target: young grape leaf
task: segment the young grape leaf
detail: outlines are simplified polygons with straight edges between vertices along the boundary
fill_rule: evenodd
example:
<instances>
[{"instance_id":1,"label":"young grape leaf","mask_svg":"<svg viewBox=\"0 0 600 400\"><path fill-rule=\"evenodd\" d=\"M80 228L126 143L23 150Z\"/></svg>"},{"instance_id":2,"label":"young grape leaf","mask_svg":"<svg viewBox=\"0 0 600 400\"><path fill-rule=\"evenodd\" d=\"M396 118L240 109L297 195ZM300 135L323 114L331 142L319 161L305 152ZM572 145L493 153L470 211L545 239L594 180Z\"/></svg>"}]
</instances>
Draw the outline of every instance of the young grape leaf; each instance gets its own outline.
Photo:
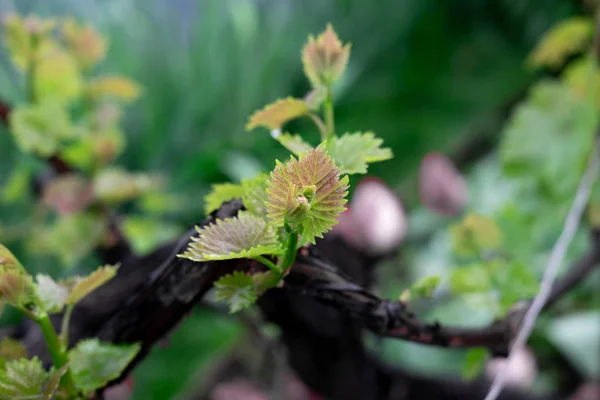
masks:
<instances>
[{"instance_id":1,"label":"young grape leaf","mask_svg":"<svg viewBox=\"0 0 600 400\"><path fill-rule=\"evenodd\" d=\"M529 57L528 62L531 66L537 68L547 66L553 68L558 68L564 63L568 56L584 49L589 43L593 33L594 28L594 24L592 19L584 17L572 17L554 26L544 37L538 44Z\"/></svg>"},{"instance_id":2,"label":"young grape leaf","mask_svg":"<svg viewBox=\"0 0 600 400\"><path fill-rule=\"evenodd\" d=\"M94 181L94 192L97 199L107 202L121 202L133 199L152 191L160 188L162 182L159 177L146 174L135 174L119 168L110 167L98 172Z\"/></svg>"},{"instance_id":3,"label":"young grape leaf","mask_svg":"<svg viewBox=\"0 0 600 400\"><path fill-rule=\"evenodd\" d=\"M107 265L96 270L86 277L78 279L72 287L68 296L65 300L65 304L75 304L83 298L114 277L118 267L116 266L109 266Z\"/></svg>"},{"instance_id":4,"label":"young grape leaf","mask_svg":"<svg viewBox=\"0 0 600 400\"><path fill-rule=\"evenodd\" d=\"M13 269L22 271L26 271L22 265L19 261L10 250L4 246L5 245L0 244L0 267L9 269Z\"/></svg>"},{"instance_id":5,"label":"young grape leaf","mask_svg":"<svg viewBox=\"0 0 600 400\"><path fill-rule=\"evenodd\" d=\"M105 76L96 78L89 82L87 86L87 93L92 99L101 100L109 98L120 100L126 103L135 101L141 95L141 87L135 82L126 78L118 76Z\"/></svg>"},{"instance_id":6,"label":"young grape leaf","mask_svg":"<svg viewBox=\"0 0 600 400\"><path fill-rule=\"evenodd\" d=\"M54 279L48 275L42 274L38 274L36 277L36 289L38 298L45 312L50 313L57 313L61 311L69 294L67 288L53 280Z\"/></svg>"},{"instance_id":7,"label":"young grape leaf","mask_svg":"<svg viewBox=\"0 0 600 400\"><path fill-rule=\"evenodd\" d=\"M536 276L528 265L519 261L514 261L507 263L488 263L492 282L494 287L499 292L499 302L501 309L501 313L507 312L520 300L533 298L539 292L539 282Z\"/></svg>"},{"instance_id":8,"label":"young grape leaf","mask_svg":"<svg viewBox=\"0 0 600 400\"><path fill-rule=\"evenodd\" d=\"M244 189L241 185L229 183L224 183L222 184L216 184L212 186L211 192L204 197L205 209L206 215L210 215L214 211L218 209L222 204L223 202L231 200L238 198L242 198L244 194Z\"/></svg>"},{"instance_id":9,"label":"young grape leaf","mask_svg":"<svg viewBox=\"0 0 600 400\"><path fill-rule=\"evenodd\" d=\"M18 341L8 337L4 337L0 343L0 369L5 367L6 362L28 357L27 356L27 352L24 346Z\"/></svg>"},{"instance_id":10,"label":"young grape leaf","mask_svg":"<svg viewBox=\"0 0 600 400\"><path fill-rule=\"evenodd\" d=\"M32 359L22 358L7 362L0 371L0 399L38 399L42 397L40 395L43 391L43 387L48 377L47 373L43 368L41 361L36 356Z\"/></svg>"},{"instance_id":11,"label":"young grape leaf","mask_svg":"<svg viewBox=\"0 0 600 400\"><path fill-rule=\"evenodd\" d=\"M32 277L23 270L10 267L6 265L0 265L0 304L5 303L18 307L27 305L34 301L35 297L35 287L33 283Z\"/></svg>"},{"instance_id":12,"label":"young grape leaf","mask_svg":"<svg viewBox=\"0 0 600 400\"><path fill-rule=\"evenodd\" d=\"M47 376L42 385L42 393L41 400L48 400L53 399L53 396L58 388L62 377L68 369L69 365L67 364L62 367L57 369L53 366L47 374Z\"/></svg>"},{"instance_id":13,"label":"young grape leaf","mask_svg":"<svg viewBox=\"0 0 600 400\"><path fill-rule=\"evenodd\" d=\"M68 48L82 68L86 69L94 66L105 57L107 46L106 40L91 26L82 26L73 19L69 18L62 26L62 33Z\"/></svg>"},{"instance_id":14,"label":"young grape leaf","mask_svg":"<svg viewBox=\"0 0 600 400\"><path fill-rule=\"evenodd\" d=\"M420 298L431 297L436 289L439 285L441 281L441 277L437 275L432 276L428 276L421 279L411 286L407 300L414 300Z\"/></svg>"},{"instance_id":15,"label":"young grape leaf","mask_svg":"<svg viewBox=\"0 0 600 400\"><path fill-rule=\"evenodd\" d=\"M322 86L314 88L304 96L304 100L307 105L309 109L314 111L318 110L326 99L327 95L327 89Z\"/></svg>"},{"instance_id":16,"label":"young grape leaf","mask_svg":"<svg viewBox=\"0 0 600 400\"><path fill-rule=\"evenodd\" d=\"M277 161L269 184L267 209L269 218L278 226L289 225L295 230L303 235L304 240L315 243L315 238L330 230L337 222L338 216L345 208L348 185L348 176L340 177L340 172L323 148L320 147L306 153L297 160L292 156L286 164Z\"/></svg>"},{"instance_id":17,"label":"young grape leaf","mask_svg":"<svg viewBox=\"0 0 600 400\"><path fill-rule=\"evenodd\" d=\"M329 153L340 169L340 173L347 174L361 173L363 174L367 172L367 164L387 160L393 158L393 152L388 148L381 148L383 140L375 137L374 133L370 132L363 133L357 132L351 134L347 133L340 137L332 137L327 146Z\"/></svg>"},{"instance_id":18,"label":"young grape leaf","mask_svg":"<svg viewBox=\"0 0 600 400\"><path fill-rule=\"evenodd\" d=\"M268 186L269 175L264 173L260 173L254 179L242 180L241 184L243 191L242 201L247 210L259 216L266 216L266 203L268 199L266 190Z\"/></svg>"},{"instance_id":19,"label":"young grape leaf","mask_svg":"<svg viewBox=\"0 0 600 400\"><path fill-rule=\"evenodd\" d=\"M236 271L231 274L226 275L222 277L214 284L216 291L215 297L217 301L224 301L228 303L230 311L230 313L234 313L250 306L256 302L257 298L255 283L251 275L240 271Z\"/></svg>"},{"instance_id":20,"label":"young grape leaf","mask_svg":"<svg viewBox=\"0 0 600 400\"><path fill-rule=\"evenodd\" d=\"M35 104L17 106L9 115L11 131L19 148L26 153L33 152L43 157L50 156L58 151L62 140L70 138L74 136L74 131L71 127L69 118L65 109L60 103L54 101Z\"/></svg>"},{"instance_id":21,"label":"young grape leaf","mask_svg":"<svg viewBox=\"0 0 600 400\"><path fill-rule=\"evenodd\" d=\"M300 156L308 151L312 150L313 146L304 141L299 135L292 135L288 133L284 133L274 137L276 140L292 153L298 156Z\"/></svg>"},{"instance_id":22,"label":"young grape leaf","mask_svg":"<svg viewBox=\"0 0 600 400\"><path fill-rule=\"evenodd\" d=\"M450 274L449 281L451 291L455 294L484 293L489 292L492 288L492 284L489 272L483 265L476 264L474 265L465 266L453 269Z\"/></svg>"},{"instance_id":23,"label":"young grape leaf","mask_svg":"<svg viewBox=\"0 0 600 400\"><path fill-rule=\"evenodd\" d=\"M469 214L458 224L453 225L450 229L454 249L456 253L462 256L469 257L474 256L485 250L491 250L498 249L502 243L502 233L494 220L482 216L477 214Z\"/></svg>"},{"instance_id":24,"label":"young grape leaf","mask_svg":"<svg viewBox=\"0 0 600 400\"><path fill-rule=\"evenodd\" d=\"M302 60L305 74L313 86L317 88L330 85L334 82L343 74L349 59L351 45L347 43L344 47L330 24L328 24L326 30L315 39L311 34L308 41L303 49L302 54Z\"/></svg>"},{"instance_id":25,"label":"young grape leaf","mask_svg":"<svg viewBox=\"0 0 600 400\"><path fill-rule=\"evenodd\" d=\"M265 219L247 212L240 212L237 217L218 220L214 223L202 228L196 227L199 237L193 237L186 252L178 256L200 262L212 260L219 260L239 258L251 258L266 254L277 254L281 252L278 235L273 227L267 224Z\"/></svg>"},{"instance_id":26,"label":"young grape leaf","mask_svg":"<svg viewBox=\"0 0 600 400\"><path fill-rule=\"evenodd\" d=\"M250 118L246 126L246 130L250 131L259 126L262 126L272 130L275 129L279 129L287 122L305 115L309 113L308 107L303 100L290 97L278 100L277 101L266 106L262 109L254 113Z\"/></svg>"},{"instance_id":27,"label":"young grape leaf","mask_svg":"<svg viewBox=\"0 0 600 400\"><path fill-rule=\"evenodd\" d=\"M73 375L76 386L83 391L87 392L95 390L104 386L109 382L119 377L122 372L135 357L141 348L139 344L115 344L102 342L97 339L87 339L79 342L74 348L69 351L70 369Z\"/></svg>"},{"instance_id":28,"label":"young grape leaf","mask_svg":"<svg viewBox=\"0 0 600 400\"><path fill-rule=\"evenodd\" d=\"M41 20L36 16L31 15L24 18L16 14L9 14L4 16L1 20L3 27L3 42L8 51L8 54L16 66L22 70L27 68L31 59L37 55L34 49L39 47L48 41L48 34L56 25L56 20L52 19ZM34 44L33 34L37 35L37 45Z\"/></svg>"},{"instance_id":29,"label":"young grape leaf","mask_svg":"<svg viewBox=\"0 0 600 400\"><path fill-rule=\"evenodd\" d=\"M49 102L53 102L61 104L67 104L81 96L83 89L83 80L78 66L75 59L67 52L56 46L49 46L51 47L39 51L40 55L36 63L34 82L34 94L36 101Z\"/></svg>"}]
</instances>

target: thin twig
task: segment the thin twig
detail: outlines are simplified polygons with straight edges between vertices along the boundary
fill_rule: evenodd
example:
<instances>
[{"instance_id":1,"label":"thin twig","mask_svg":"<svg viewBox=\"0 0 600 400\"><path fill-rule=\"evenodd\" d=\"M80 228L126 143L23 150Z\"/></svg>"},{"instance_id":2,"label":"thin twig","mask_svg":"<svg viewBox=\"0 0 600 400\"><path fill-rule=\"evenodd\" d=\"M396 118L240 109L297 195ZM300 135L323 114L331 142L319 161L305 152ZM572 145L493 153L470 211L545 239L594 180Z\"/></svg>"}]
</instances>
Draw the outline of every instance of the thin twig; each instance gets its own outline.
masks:
<instances>
[{"instance_id":1,"label":"thin twig","mask_svg":"<svg viewBox=\"0 0 600 400\"><path fill-rule=\"evenodd\" d=\"M585 172L581 180L572 205L567 216L561 233L551 253L547 267L543 275L539 291L525 315L520 329L515 339L505 366L495 378L485 400L496 400L503 388L507 377L507 368L514 354L524 347L532 331L538 316L552 292L552 287L559 268L563 261L567 250L577 230L591 191L591 187L596 177L598 168L598 151L594 149Z\"/></svg>"}]
</instances>

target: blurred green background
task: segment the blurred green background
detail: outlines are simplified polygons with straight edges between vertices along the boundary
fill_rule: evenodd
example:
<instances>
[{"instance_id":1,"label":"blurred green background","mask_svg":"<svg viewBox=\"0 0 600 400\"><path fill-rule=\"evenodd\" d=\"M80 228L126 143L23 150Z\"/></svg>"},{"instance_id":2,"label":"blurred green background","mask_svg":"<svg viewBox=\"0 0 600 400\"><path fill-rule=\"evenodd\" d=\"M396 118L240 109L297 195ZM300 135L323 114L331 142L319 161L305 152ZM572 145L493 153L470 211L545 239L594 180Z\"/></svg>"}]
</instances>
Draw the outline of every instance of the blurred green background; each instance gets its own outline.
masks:
<instances>
[{"instance_id":1,"label":"blurred green background","mask_svg":"<svg viewBox=\"0 0 600 400\"><path fill-rule=\"evenodd\" d=\"M74 16L80 21L92 23L110 42L109 53L100 71L123 74L139 82L145 88L143 96L126 114L127 149L119 162L130 169L159 171L168 175L170 191L184 195L184 206L168 215L175 225L186 225L203 218L202 197L211 183L244 178L272 168L274 158L285 159L289 153L264 131L244 132L245 119L255 110L276 99L288 95L302 97L310 88L302 73L300 50L308 34L320 32L331 21L342 40L352 42L352 54L347 72L336 89L336 125L339 131L374 130L396 154L394 160L370 166L369 174L379 176L400 193L410 210L416 205L416 186L413 179L423 154L433 150L454 154L474 140L495 141L506 115L507 106L518 100L535 76L524 68L524 59L542 33L562 18L582 12L578 1L554 0L382 0L375 2L360 0L41 0L0 0L0 15L13 10L45 16ZM198 311L183 323L167 348L157 348L136 374L136 399L166 399L189 390L197 379L194 373L235 344L242 330L234 318ZM393 361L411 365L410 360L427 360L413 367L428 373L455 373L462 355L401 344L391 344L385 355ZM0 98L13 103L22 97L23 87L0 49ZM0 182L4 181L17 164L19 156L9 136L0 131ZM0 206L0 224L17 221L26 208ZM308 132L313 126L303 122L290 124L290 131ZM457 316L450 306L436 312ZM399 282L388 291L398 293ZM420 222L418 211L412 216Z\"/></svg>"}]
</instances>

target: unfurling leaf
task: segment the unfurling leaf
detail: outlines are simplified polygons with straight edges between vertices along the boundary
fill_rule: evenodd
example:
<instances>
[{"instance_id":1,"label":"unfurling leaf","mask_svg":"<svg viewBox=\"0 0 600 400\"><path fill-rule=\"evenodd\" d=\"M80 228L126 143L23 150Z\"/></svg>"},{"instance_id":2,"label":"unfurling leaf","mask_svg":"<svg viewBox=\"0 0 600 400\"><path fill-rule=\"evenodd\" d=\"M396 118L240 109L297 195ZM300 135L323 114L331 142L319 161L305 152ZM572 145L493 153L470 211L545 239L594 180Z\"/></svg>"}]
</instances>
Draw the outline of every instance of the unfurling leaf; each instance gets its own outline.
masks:
<instances>
[{"instance_id":1,"label":"unfurling leaf","mask_svg":"<svg viewBox=\"0 0 600 400\"><path fill-rule=\"evenodd\" d=\"M277 254L281 252L278 236L274 228L268 225L265 219L247 212L240 212L237 217L218 220L214 223L202 228L196 227L199 237L193 237L186 252L179 257L201 262L212 260L220 260L238 258L251 258L267 254Z\"/></svg>"},{"instance_id":2,"label":"unfurling leaf","mask_svg":"<svg viewBox=\"0 0 600 400\"><path fill-rule=\"evenodd\" d=\"M205 209L206 216L219 208L224 202L236 199L241 199L244 194L244 189L241 185L229 183L225 183L221 184L212 185L211 192L204 197Z\"/></svg>"},{"instance_id":3,"label":"unfurling leaf","mask_svg":"<svg viewBox=\"0 0 600 400\"><path fill-rule=\"evenodd\" d=\"M50 47L42 52L36 64L34 82L34 91L36 101L46 102L68 103L76 99L82 94L83 84L81 73L75 61L69 54L57 47Z\"/></svg>"},{"instance_id":4,"label":"unfurling leaf","mask_svg":"<svg viewBox=\"0 0 600 400\"><path fill-rule=\"evenodd\" d=\"M429 209L435 212L446 215L457 215L464 211L467 205L468 199L468 190L466 182L464 178L449 159L441 154L432 153L425 156L421 164L419 172L419 194L424 205Z\"/></svg>"},{"instance_id":5,"label":"unfurling leaf","mask_svg":"<svg viewBox=\"0 0 600 400\"><path fill-rule=\"evenodd\" d=\"M105 386L110 381L118 378L135 357L141 348L139 344L114 344L102 342L97 339L87 339L79 342L74 348L69 351L70 369L77 387L85 392L92 391Z\"/></svg>"},{"instance_id":6,"label":"unfurling leaf","mask_svg":"<svg viewBox=\"0 0 600 400\"><path fill-rule=\"evenodd\" d=\"M88 68L93 66L103 59L106 53L107 45L105 40L101 37L99 33L90 26L82 26L72 19L64 23L62 31L68 48L82 68Z\"/></svg>"},{"instance_id":7,"label":"unfurling leaf","mask_svg":"<svg viewBox=\"0 0 600 400\"><path fill-rule=\"evenodd\" d=\"M242 201L247 210L258 216L266 216L266 203L268 199L266 190L268 186L269 175L264 173L260 173L254 179L242 180L241 184L243 191Z\"/></svg>"},{"instance_id":8,"label":"unfurling leaf","mask_svg":"<svg viewBox=\"0 0 600 400\"><path fill-rule=\"evenodd\" d=\"M100 200L108 202L120 202L134 199L142 195L159 188L161 184L161 180L157 177L146 174L140 174L132 173L122 169L111 167L100 171L95 178L94 185L94 192L96 197Z\"/></svg>"},{"instance_id":9,"label":"unfurling leaf","mask_svg":"<svg viewBox=\"0 0 600 400\"><path fill-rule=\"evenodd\" d=\"M441 281L441 277L436 275L434 276L428 276L421 279L411 286L410 291L410 299L412 300L425 297L431 297L436 289L439 285Z\"/></svg>"},{"instance_id":10,"label":"unfurling leaf","mask_svg":"<svg viewBox=\"0 0 600 400\"><path fill-rule=\"evenodd\" d=\"M351 45L347 43L344 47L330 24L328 24L326 30L322 33L316 39L311 35L302 52L302 60L305 74L316 89L322 86L329 86L341 76L345 69L349 58Z\"/></svg>"},{"instance_id":11,"label":"unfurling leaf","mask_svg":"<svg viewBox=\"0 0 600 400\"><path fill-rule=\"evenodd\" d=\"M94 99L112 98L126 102L131 102L136 100L139 96L141 92L141 87L135 82L126 78L118 76L103 76L95 79L88 83L87 92L90 97Z\"/></svg>"},{"instance_id":12,"label":"unfurling leaf","mask_svg":"<svg viewBox=\"0 0 600 400\"><path fill-rule=\"evenodd\" d=\"M0 343L0 369L4 369L6 362L16 360L22 358L27 358L27 352L24 346L18 341L8 337L4 337Z\"/></svg>"},{"instance_id":13,"label":"unfurling leaf","mask_svg":"<svg viewBox=\"0 0 600 400\"><path fill-rule=\"evenodd\" d=\"M41 156L46 157L50 156L58 151L62 140L67 139L72 137L74 133L70 125L69 118L65 109L59 103L53 102L45 102L37 104L17 106L10 114L10 122L11 132L21 150L25 152L34 152Z\"/></svg>"},{"instance_id":14,"label":"unfurling leaf","mask_svg":"<svg viewBox=\"0 0 600 400\"><path fill-rule=\"evenodd\" d=\"M528 59L528 63L534 67L542 67L547 66L553 68L558 68L564 63L568 56L584 49L592 37L594 26L592 19L583 17L574 17L562 22L557 25L550 30L536 47Z\"/></svg>"},{"instance_id":15,"label":"unfurling leaf","mask_svg":"<svg viewBox=\"0 0 600 400\"><path fill-rule=\"evenodd\" d=\"M367 173L367 164L387 160L393 158L392 151L388 148L381 148L383 140L375 137L374 133L370 132L363 133L357 132L351 134L347 133L340 137L332 137L327 145L328 151L340 169L341 174Z\"/></svg>"},{"instance_id":16,"label":"unfurling leaf","mask_svg":"<svg viewBox=\"0 0 600 400\"><path fill-rule=\"evenodd\" d=\"M312 150L313 146L303 140L298 134L292 135L288 133L284 133L273 137L276 139L276 140L292 153L298 156L300 156L308 151Z\"/></svg>"},{"instance_id":17,"label":"unfurling leaf","mask_svg":"<svg viewBox=\"0 0 600 400\"><path fill-rule=\"evenodd\" d=\"M279 129L287 122L305 115L309 113L308 107L303 100L290 97L278 100L266 106L262 109L254 113L250 118L246 126L246 130L249 131L254 129L259 126L262 126L272 130L275 129Z\"/></svg>"},{"instance_id":18,"label":"unfurling leaf","mask_svg":"<svg viewBox=\"0 0 600 400\"><path fill-rule=\"evenodd\" d=\"M35 16L28 16L24 18L16 14L10 14L3 17L1 21L3 26L3 42L8 51L9 55L16 66L23 70L29 66L31 60L37 56L36 48L40 47L40 42L44 42L45 38L48 34L56 25L56 21L52 19L41 20Z\"/></svg>"},{"instance_id":19,"label":"unfurling leaf","mask_svg":"<svg viewBox=\"0 0 600 400\"><path fill-rule=\"evenodd\" d=\"M71 289L69 294L65 301L66 304L75 304L102 285L114 277L117 270L117 266L105 266L100 268L99 268L86 277L78 279Z\"/></svg>"},{"instance_id":20,"label":"unfurling leaf","mask_svg":"<svg viewBox=\"0 0 600 400\"><path fill-rule=\"evenodd\" d=\"M23 358L7 362L0 371L0 399L9 399L13 400L24 399L47 399L50 397L43 397L42 394L49 377L47 372L43 368L41 361L36 357L30 360Z\"/></svg>"},{"instance_id":21,"label":"unfurling leaf","mask_svg":"<svg viewBox=\"0 0 600 400\"><path fill-rule=\"evenodd\" d=\"M7 249L4 245L0 244L0 268L19 270L24 272L25 270L23 266L13 254L10 250Z\"/></svg>"},{"instance_id":22,"label":"unfurling leaf","mask_svg":"<svg viewBox=\"0 0 600 400\"><path fill-rule=\"evenodd\" d=\"M33 301L35 297L35 289L32 278L26 271L15 257L7 248L0 244L0 304L7 303L16 306L25 306Z\"/></svg>"},{"instance_id":23,"label":"unfurling leaf","mask_svg":"<svg viewBox=\"0 0 600 400\"><path fill-rule=\"evenodd\" d=\"M36 290L40 303L43 307L45 312L50 313L57 313L61 311L69 294L67 288L53 280L49 275L39 274L36 277Z\"/></svg>"},{"instance_id":24,"label":"unfurling leaf","mask_svg":"<svg viewBox=\"0 0 600 400\"><path fill-rule=\"evenodd\" d=\"M285 165L278 161L275 169L271 174L271 179L268 190L268 202L267 206L268 216L276 225L281 226L288 224L297 232L303 235L304 240L315 243L315 238L330 230L337 222L338 216L345 208L348 183L348 176L340 177L340 172L322 147L320 147L306 153L297 160L293 156Z\"/></svg>"},{"instance_id":25,"label":"unfurling leaf","mask_svg":"<svg viewBox=\"0 0 600 400\"><path fill-rule=\"evenodd\" d=\"M91 184L80 175L74 174L64 174L54 179L47 185L43 189L42 199L43 203L61 215L71 214L79 211L83 209L93 201L93 190Z\"/></svg>"},{"instance_id":26,"label":"unfurling leaf","mask_svg":"<svg viewBox=\"0 0 600 400\"><path fill-rule=\"evenodd\" d=\"M502 243L502 234L499 228L493 220L473 213L467 215L460 223L451 227L451 232L454 248L457 254L468 257L477 255L483 251L498 249Z\"/></svg>"},{"instance_id":27,"label":"unfurling leaf","mask_svg":"<svg viewBox=\"0 0 600 400\"><path fill-rule=\"evenodd\" d=\"M225 275L215 282L216 293L215 298L219 301L224 301L228 303L230 309L230 313L235 313L254 304L257 299L257 294L254 280L251 275L240 271L236 271L231 274Z\"/></svg>"}]
</instances>

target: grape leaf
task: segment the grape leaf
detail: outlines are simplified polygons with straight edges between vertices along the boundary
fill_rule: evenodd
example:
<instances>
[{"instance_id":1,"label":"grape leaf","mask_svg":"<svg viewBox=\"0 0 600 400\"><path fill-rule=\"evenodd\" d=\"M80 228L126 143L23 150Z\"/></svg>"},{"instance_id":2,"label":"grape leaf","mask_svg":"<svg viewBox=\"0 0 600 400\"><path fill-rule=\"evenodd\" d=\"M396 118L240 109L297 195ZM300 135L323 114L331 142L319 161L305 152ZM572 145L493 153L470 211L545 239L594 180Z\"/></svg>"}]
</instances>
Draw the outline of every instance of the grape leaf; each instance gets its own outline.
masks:
<instances>
[{"instance_id":1,"label":"grape leaf","mask_svg":"<svg viewBox=\"0 0 600 400\"><path fill-rule=\"evenodd\" d=\"M0 267L10 269L14 269L22 271L26 271L22 265L19 261L9 249L4 246L5 245L0 244Z\"/></svg>"},{"instance_id":2,"label":"grape leaf","mask_svg":"<svg viewBox=\"0 0 600 400\"><path fill-rule=\"evenodd\" d=\"M428 276L421 279L411 286L410 291L410 295L409 299L412 300L425 297L431 297L436 289L439 285L441 281L441 277L437 275Z\"/></svg>"},{"instance_id":3,"label":"grape leaf","mask_svg":"<svg viewBox=\"0 0 600 400\"><path fill-rule=\"evenodd\" d=\"M62 140L73 137L74 132L70 125L69 118L65 109L56 101L17 106L9 115L11 130L17 144L23 152L34 152L43 157L47 157L57 152Z\"/></svg>"},{"instance_id":4,"label":"grape leaf","mask_svg":"<svg viewBox=\"0 0 600 400\"><path fill-rule=\"evenodd\" d=\"M119 168L111 167L101 171L95 176L94 185L94 193L99 200L112 203L130 200L157 189L161 186L162 182L158 177L145 174L137 174L129 172Z\"/></svg>"},{"instance_id":5,"label":"grape leaf","mask_svg":"<svg viewBox=\"0 0 600 400\"><path fill-rule=\"evenodd\" d=\"M96 270L86 277L78 279L71 289L69 294L65 301L66 304L76 304L76 303L115 276L117 270L117 266L109 266L107 265Z\"/></svg>"},{"instance_id":6,"label":"grape leaf","mask_svg":"<svg viewBox=\"0 0 600 400\"><path fill-rule=\"evenodd\" d=\"M216 289L215 299L219 301L224 301L228 303L230 309L230 313L234 313L250 306L256 302L257 298L255 283L251 275L240 271L236 271L220 278L214 285Z\"/></svg>"},{"instance_id":7,"label":"grape leaf","mask_svg":"<svg viewBox=\"0 0 600 400\"><path fill-rule=\"evenodd\" d=\"M62 104L68 103L78 98L81 94L83 90L83 82L81 73L75 60L70 54L59 48L54 46L49 46L42 51L36 64L34 82L34 91L36 101L54 102Z\"/></svg>"},{"instance_id":8,"label":"grape leaf","mask_svg":"<svg viewBox=\"0 0 600 400\"><path fill-rule=\"evenodd\" d=\"M259 216L266 216L266 203L268 199L266 190L268 186L269 174L261 173L254 178L246 180L242 180L241 184L243 191L242 201L247 210Z\"/></svg>"},{"instance_id":9,"label":"grape leaf","mask_svg":"<svg viewBox=\"0 0 600 400\"><path fill-rule=\"evenodd\" d=\"M105 76L96 78L89 82L87 86L87 94L92 98L98 100L102 100L106 98L110 98L123 101L127 103L135 101L140 96L141 88L136 82L126 78L118 76Z\"/></svg>"},{"instance_id":10,"label":"grape leaf","mask_svg":"<svg viewBox=\"0 0 600 400\"><path fill-rule=\"evenodd\" d=\"M237 217L218 220L214 223L202 228L196 227L199 237L193 237L186 252L178 256L201 262L211 260L220 260L238 258L251 258L266 254L277 254L281 252L278 235L273 227L267 224L265 219L247 212L240 212Z\"/></svg>"},{"instance_id":11,"label":"grape leaf","mask_svg":"<svg viewBox=\"0 0 600 400\"><path fill-rule=\"evenodd\" d=\"M83 26L78 23L72 18L65 21L62 27L62 33L68 48L82 68L89 68L95 65L105 57L107 46L106 40L91 26Z\"/></svg>"},{"instance_id":12,"label":"grape leaf","mask_svg":"<svg viewBox=\"0 0 600 400\"><path fill-rule=\"evenodd\" d=\"M0 244L0 304L7 303L16 306L24 306L32 302L35 298L35 289L32 278L27 272L16 258L7 248Z\"/></svg>"},{"instance_id":13,"label":"grape leaf","mask_svg":"<svg viewBox=\"0 0 600 400\"><path fill-rule=\"evenodd\" d=\"M40 360L36 357L30 360L23 358L7 362L0 371L0 399L42 399L42 394L48 375L44 369Z\"/></svg>"},{"instance_id":14,"label":"grape leaf","mask_svg":"<svg viewBox=\"0 0 600 400\"><path fill-rule=\"evenodd\" d=\"M502 243L502 233L494 220L482 216L474 213L471 213L464 217L462 221L458 224L451 226L450 231L452 239L454 251L461 256L469 257L474 256L483 251L498 249Z\"/></svg>"},{"instance_id":15,"label":"grape leaf","mask_svg":"<svg viewBox=\"0 0 600 400\"><path fill-rule=\"evenodd\" d=\"M244 194L244 189L241 185L229 183L225 183L221 184L217 184L213 185L210 193L204 197L205 209L206 216L219 208L223 202L231 200L238 198L242 198Z\"/></svg>"},{"instance_id":16,"label":"grape leaf","mask_svg":"<svg viewBox=\"0 0 600 400\"><path fill-rule=\"evenodd\" d=\"M302 139L299 135L292 135L288 133L285 133L275 136L275 139L287 149L295 155L299 156L313 149L313 147Z\"/></svg>"},{"instance_id":17,"label":"grape leaf","mask_svg":"<svg viewBox=\"0 0 600 400\"><path fill-rule=\"evenodd\" d=\"M349 59L351 45L347 43L344 47L330 24L328 24L326 30L315 39L311 34L309 37L308 42L302 50L302 60L305 74L314 87L329 86L334 82L343 74Z\"/></svg>"},{"instance_id":18,"label":"grape leaf","mask_svg":"<svg viewBox=\"0 0 600 400\"><path fill-rule=\"evenodd\" d=\"M303 100L290 97L278 100L277 101L266 106L262 109L254 113L250 118L246 126L246 130L250 131L259 126L262 126L272 130L275 129L280 129L282 125L289 121L305 115L309 113L308 107Z\"/></svg>"},{"instance_id":19,"label":"grape leaf","mask_svg":"<svg viewBox=\"0 0 600 400\"><path fill-rule=\"evenodd\" d=\"M4 368L7 361L11 361L27 357L27 352L24 346L20 342L9 337L4 337L0 343L0 369Z\"/></svg>"},{"instance_id":20,"label":"grape leaf","mask_svg":"<svg viewBox=\"0 0 600 400\"><path fill-rule=\"evenodd\" d=\"M286 164L276 161L276 167L272 173L268 191L268 216L278 227L288 223L293 229L302 234L304 239L314 244L315 238L330 230L337 222L338 216L345 208L348 183L348 177L344 176L341 180L339 171L322 146L306 153L297 160L292 156Z\"/></svg>"},{"instance_id":21,"label":"grape leaf","mask_svg":"<svg viewBox=\"0 0 600 400\"><path fill-rule=\"evenodd\" d=\"M504 313L508 311L520 300L533 298L538 293L539 287L539 282L532 270L525 263L518 261L512 261L508 263L489 263L490 274L494 288L498 291L499 295L500 312Z\"/></svg>"},{"instance_id":22,"label":"grape leaf","mask_svg":"<svg viewBox=\"0 0 600 400\"><path fill-rule=\"evenodd\" d=\"M53 280L54 279L48 275L42 274L38 274L36 277L36 289L38 298L45 311L48 313L57 313L61 311L69 294L67 288Z\"/></svg>"},{"instance_id":23,"label":"grape leaf","mask_svg":"<svg viewBox=\"0 0 600 400\"><path fill-rule=\"evenodd\" d=\"M114 344L102 342L97 339L87 339L79 342L74 348L69 351L70 367L76 386L83 391L88 392L103 387L109 382L119 377L122 372L135 357L141 348L139 344Z\"/></svg>"},{"instance_id":24,"label":"grape leaf","mask_svg":"<svg viewBox=\"0 0 600 400\"><path fill-rule=\"evenodd\" d=\"M31 59L37 55L34 49L41 46L48 41L48 33L56 27L56 20L52 19L48 19L42 20L36 16L30 15L24 18L16 14L8 14L2 18L3 32L3 42L8 51L9 55L16 66L23 70L28 67ZM37 45L34 44L33 33L37 35Z\"/></svg>"},{"instance_id":25,"label":"grape leaf","mask_svg":"<svg viewBox=\"0 0 600 400\"><path fill-rule=\"evenodd\" d=\"M591 39L594 27L593 20L585 17L572 17L554 26L543 38L538 44L528 58L528 64L533 67L537 68L547 66L553 68L558 68L564 63L568 56L584 49Z\"/></svg>"},{"instance_id":26,"label":"grape leaf","mask_svg":"<svg viewBox=\"0 0 600 400\"><path fill-rule=\"evenodd\" d=\"M388 148L381 148L383 140L375 137L374 133L370 132L363 133L357 132L351 134L347 133L340 137L332 137L327 145L329 153L340 169L340 173L352 174L357 173L367 173L367 164L375 162L387 160L393 158L392 151Z\"/></svg>"},{"instance_id":27,"label":"grape leaf","mask_svg":"<svg viewBox=\"0 0 600 400\"><path fill-rule=\"evenodd\" d=\"M476 264L453 269L450 274L449 281L451 291L456 294L481 293L489 292L492 288L492 283L489 272L483 265L477 264Z\"/></svg>"}]
</instances>

